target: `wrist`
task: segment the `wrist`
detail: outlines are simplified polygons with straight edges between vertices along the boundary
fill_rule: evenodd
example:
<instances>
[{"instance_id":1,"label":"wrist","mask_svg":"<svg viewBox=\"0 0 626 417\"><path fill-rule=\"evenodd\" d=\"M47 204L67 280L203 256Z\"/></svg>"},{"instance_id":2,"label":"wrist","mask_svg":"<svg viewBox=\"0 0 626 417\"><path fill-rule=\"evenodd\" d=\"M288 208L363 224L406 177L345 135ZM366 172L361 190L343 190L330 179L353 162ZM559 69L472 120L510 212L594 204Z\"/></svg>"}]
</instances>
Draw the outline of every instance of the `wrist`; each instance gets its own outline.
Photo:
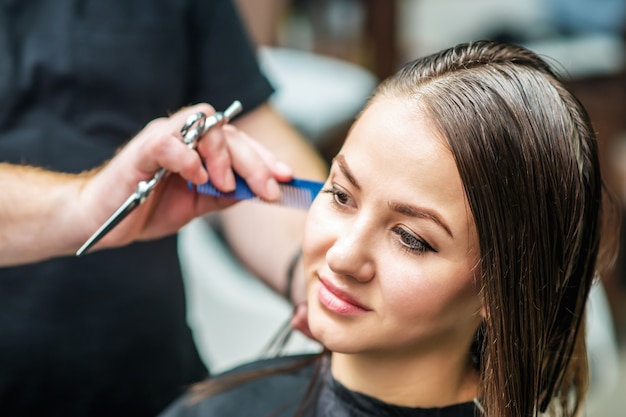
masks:
<instances>
[{"instance_id":1,"label":"wrist","mask_svg":"<svg viewBox=\"0 0 626 417\"><path fill-rule=\"evenodd\" d=\"M42 226L46 233L54 235L50 240L54 246L51 250L53 256L73 255L81 244L88 231L89 208L84 206L81 196L81 190L83 189L86 179L84 175L62 174L65 176L57 178L60 182L51 188L48 204L55 209L49 216L45 217L49 219L46 224Z\"/></svg>"},{"instance_id":2,"label":"wrist","mask_svg":"<svg viewBox=\"0 0 626 417\"><path fill-rule=\"evenodd\" d=\"M0 209L0 218L10 220L4 223L4 239L0 239L0 243L3 249L0 258L0 265L16 265L43 260L56 256L69 255L74 247L80 239L80 229L77 225L80 215L78 196L81 182L79 176L68 174L52 172L31 166L3 165L0 178L5 185L4 196L12 204L5 204Z\"/></svg>"}]
</instances>

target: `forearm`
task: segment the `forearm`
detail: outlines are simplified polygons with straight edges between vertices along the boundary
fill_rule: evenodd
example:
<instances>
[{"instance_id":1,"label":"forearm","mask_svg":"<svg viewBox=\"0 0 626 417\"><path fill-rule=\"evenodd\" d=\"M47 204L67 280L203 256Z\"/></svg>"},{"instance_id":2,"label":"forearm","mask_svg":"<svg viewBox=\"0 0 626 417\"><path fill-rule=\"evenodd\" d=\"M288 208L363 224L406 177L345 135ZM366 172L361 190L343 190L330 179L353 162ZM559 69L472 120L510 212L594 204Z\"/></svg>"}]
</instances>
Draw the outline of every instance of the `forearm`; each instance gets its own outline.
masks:
<instances>
[{"instance_id":1,"label":"forearm","mask_svg":"<svg viewBox=\"0 0 626 417\"><path fill-rule=\"evenodd\" d=\"M84 237L80 225L81 217L76 208L79 194L85 175L73 175L50 172L34 167L12 165L1 163L0 168L0 183L2 187L0 200L0 265L5 266L15 265L42 260L55 256L67 255L74 252Z\"/></svg>"}]
</instances>

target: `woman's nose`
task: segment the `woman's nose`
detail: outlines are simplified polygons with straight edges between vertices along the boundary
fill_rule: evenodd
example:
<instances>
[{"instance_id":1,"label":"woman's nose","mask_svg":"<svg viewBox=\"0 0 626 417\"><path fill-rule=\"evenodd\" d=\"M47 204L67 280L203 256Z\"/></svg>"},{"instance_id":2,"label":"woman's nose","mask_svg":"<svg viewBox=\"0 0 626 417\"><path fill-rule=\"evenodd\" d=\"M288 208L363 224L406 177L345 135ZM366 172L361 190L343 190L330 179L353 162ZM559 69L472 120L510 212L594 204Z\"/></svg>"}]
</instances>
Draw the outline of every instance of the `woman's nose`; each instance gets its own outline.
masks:
<instances>
[{"instance_id":1,"label":"woman's nose","mask_svg":"<svg viewBox=\"0 0 626 417\"><path fill-rule=\"evenodd\" d=\"M351 277L357 280L364 282L371 280L375 274L375 265L372 255L375 248L372 233L364 222L351 222L339 231L337 238L332 246L327 252L326 259L330 269L337 274Z\"/></svg>"}]
</instances>

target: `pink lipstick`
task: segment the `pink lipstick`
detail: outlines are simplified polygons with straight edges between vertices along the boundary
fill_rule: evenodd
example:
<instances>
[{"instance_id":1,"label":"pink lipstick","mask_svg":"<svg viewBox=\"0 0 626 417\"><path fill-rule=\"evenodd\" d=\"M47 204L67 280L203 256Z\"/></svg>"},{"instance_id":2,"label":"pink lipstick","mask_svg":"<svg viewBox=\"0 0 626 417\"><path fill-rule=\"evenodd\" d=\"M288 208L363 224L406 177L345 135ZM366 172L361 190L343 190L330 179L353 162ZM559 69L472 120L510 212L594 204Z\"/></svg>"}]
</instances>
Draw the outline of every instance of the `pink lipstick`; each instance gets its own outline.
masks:
<instances>
[{"instance_id":1,"label":"pink lipstick","mask_svg":"<svg viewBox=\"0 0 626 417\"><path fill-rule=\"evenodd\" d=\"M318 290L318 298L322 306L334 313L341 315L352 315L365 313L371 310L363 305L355 298L346 292L335 287L328 281L321 278L319 280L320 284Z\"/></svg>"}]
</instances>

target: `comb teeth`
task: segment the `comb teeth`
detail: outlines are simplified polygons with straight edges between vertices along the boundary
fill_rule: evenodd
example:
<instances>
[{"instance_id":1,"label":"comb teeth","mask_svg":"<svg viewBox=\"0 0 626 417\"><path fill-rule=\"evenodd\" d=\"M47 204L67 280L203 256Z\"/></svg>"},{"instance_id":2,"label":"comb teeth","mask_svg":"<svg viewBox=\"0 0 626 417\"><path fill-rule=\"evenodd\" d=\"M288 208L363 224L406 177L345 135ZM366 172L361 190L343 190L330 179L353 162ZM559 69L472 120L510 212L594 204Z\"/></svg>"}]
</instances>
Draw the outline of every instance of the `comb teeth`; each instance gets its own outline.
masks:
<instances>
[{"instance_id":1,"label":"comb teeth","mask_svg":"<svg viewBox=\"0 0 626 417\"><path fill-rule=\"evenodd\" d=\"M271 203L294 208L307 210L322 187L322 182L299 179L294 179L285 183L278 183L281 190L281 198L277 201ZM195 186L190 182L187 183L191 191L195 188L198 193L219 197L231 198L238 200L244 200L251 199L265 202L253 193L243 178L235 173L236 189L231 192L225 193L215 188L210 181L206 183Z\"/></svg>"}]
</instances>

